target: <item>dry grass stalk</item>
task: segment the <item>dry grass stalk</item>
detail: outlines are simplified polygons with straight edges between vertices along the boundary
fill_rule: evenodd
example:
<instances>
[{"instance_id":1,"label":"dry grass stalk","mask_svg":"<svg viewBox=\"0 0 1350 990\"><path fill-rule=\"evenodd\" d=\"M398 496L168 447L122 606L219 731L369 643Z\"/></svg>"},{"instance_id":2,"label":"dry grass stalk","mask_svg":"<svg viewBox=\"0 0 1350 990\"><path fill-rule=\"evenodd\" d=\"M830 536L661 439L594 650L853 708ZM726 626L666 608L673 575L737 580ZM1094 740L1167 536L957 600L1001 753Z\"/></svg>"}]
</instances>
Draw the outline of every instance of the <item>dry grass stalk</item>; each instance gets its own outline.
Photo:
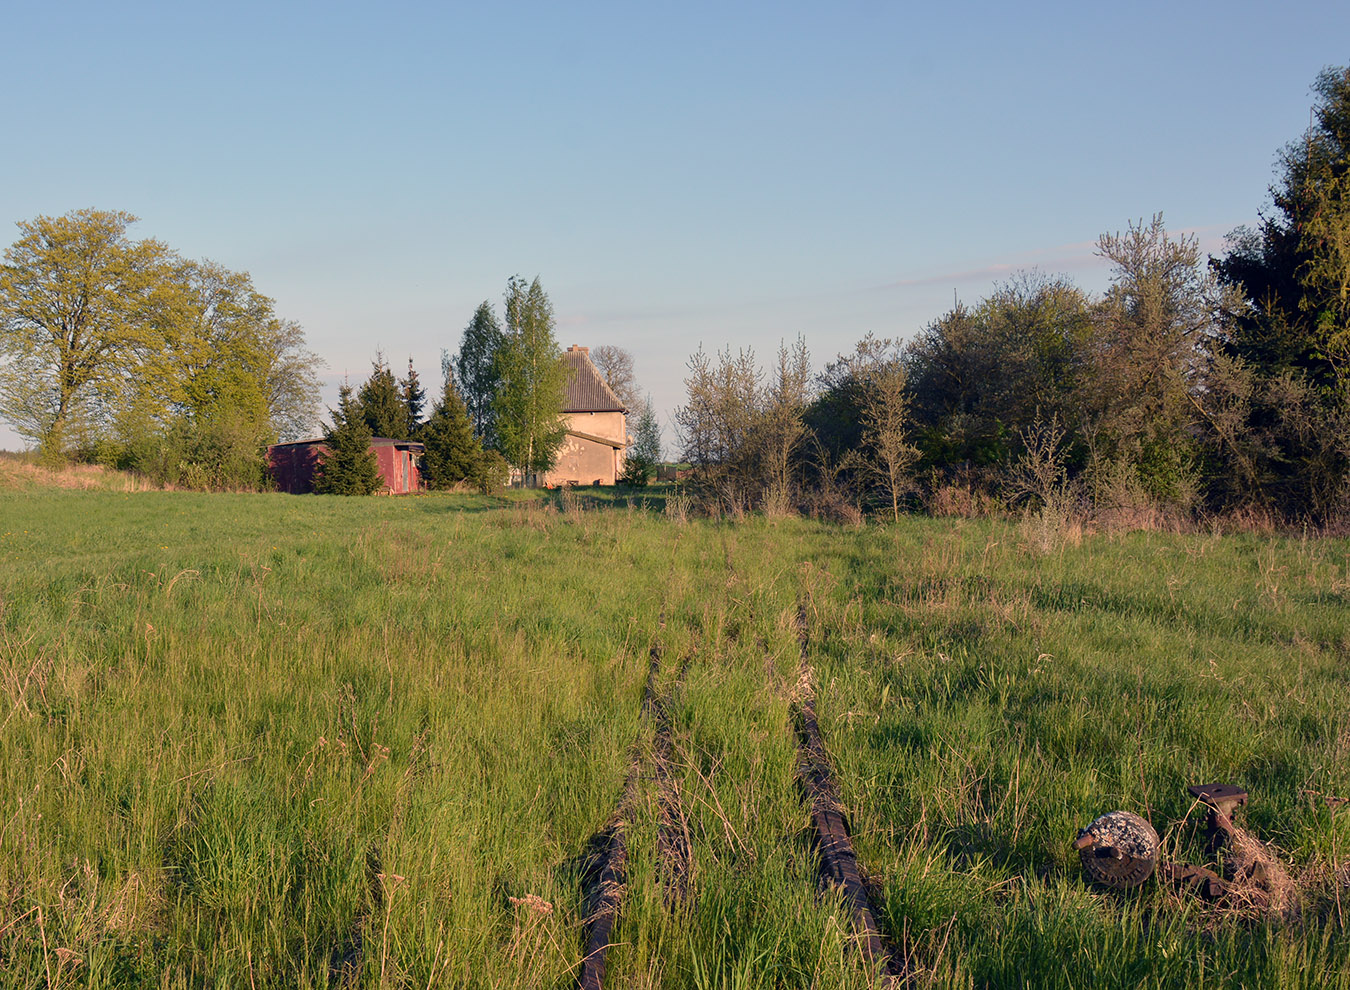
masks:
<instances>
[{"instance_id":1,"label":"dry grass stalk","mask_svg":"<svg viewBox=\"0 0 1350 990\"><path fill-rule=\"evenodd\" d=\"M1254 907L1263 903L1266 914L1288 921L1294 920L1300 911L1297 896L1298 888L1283 865L1271 849L1248 831L1233 823L1230 817L1216 808L1213 813L1227 837L1227 855L1225 861L1225 872L1231 872L1230 888L1239 903Z\"/></svg>"}]
</instances>

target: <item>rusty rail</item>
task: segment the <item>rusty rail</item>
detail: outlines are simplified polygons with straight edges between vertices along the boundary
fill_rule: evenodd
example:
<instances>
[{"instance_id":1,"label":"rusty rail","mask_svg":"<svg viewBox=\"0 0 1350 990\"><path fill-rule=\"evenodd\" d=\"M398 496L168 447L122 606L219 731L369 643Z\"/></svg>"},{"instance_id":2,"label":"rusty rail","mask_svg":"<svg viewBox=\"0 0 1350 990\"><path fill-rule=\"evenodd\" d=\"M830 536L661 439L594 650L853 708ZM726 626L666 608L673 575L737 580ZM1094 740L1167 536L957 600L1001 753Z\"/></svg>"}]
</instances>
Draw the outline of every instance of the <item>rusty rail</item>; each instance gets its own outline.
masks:
<instances>
[{"instance_id":1,"label":"rusty rail","mask_svg":"<svg viewBox=\"0 0 1350 990\"><path fill-rule=\"evenodd\" d=\"M636 806L643 762L639 742L635 742L629 769L615 812L593 841L597 851L590 875L595 878L589 892L588 929L585 951L578 979L579 990L602 990L609 941L626 889L627 848L624 829ZM661 671L662 650L659 638L650 647L648 672L641 707L642 714L656 723L653 741L653 771L658 789L658 857L668 884L668 902L683 900L687 892L690 858L688 827L680 803L678 786L669 767L674 727L669 712L669 699L659 696L656 685ZM658 629L665 629L664 612L658 620ZM688 659L681 667L678 680L682 682Z\"/></svg>"},{"instance_id":2,"label":"rusty rail","mask_svg":"<svg viewBox=\"0 0 1350 990\"><path fill-rule=\"evenodd\" d=\"M833 767L817 719L815 707L814 673L809 660L809 630L806 610L804 603L798 607L797 626L800 654L796 719L799 744L797 770L798 781L809 803L812 823L817 837L822 879L839 890L850 908L856 933L865 956L877 967L885 983L889 985L905 975L905 969L884 934L872 905L848 828L845 813L835 788Z\"/></svg>"},{"instance_id":3,"label":"rusty rail","mask_svg":"<svg viewBox=\"0 0 1350 990\"><path fill-rule=\"evenodd\" d=\"M578 984L581 990L601 990L606 966L606 953L610 944L609 940L626 887L627 850L624 835L625 821L634 803L637 789L637 774L635 766L629 772L618 809L600 835L598 875L590 896L592 903L587 922L589 929Z\"/></svg>"}]
</instances>

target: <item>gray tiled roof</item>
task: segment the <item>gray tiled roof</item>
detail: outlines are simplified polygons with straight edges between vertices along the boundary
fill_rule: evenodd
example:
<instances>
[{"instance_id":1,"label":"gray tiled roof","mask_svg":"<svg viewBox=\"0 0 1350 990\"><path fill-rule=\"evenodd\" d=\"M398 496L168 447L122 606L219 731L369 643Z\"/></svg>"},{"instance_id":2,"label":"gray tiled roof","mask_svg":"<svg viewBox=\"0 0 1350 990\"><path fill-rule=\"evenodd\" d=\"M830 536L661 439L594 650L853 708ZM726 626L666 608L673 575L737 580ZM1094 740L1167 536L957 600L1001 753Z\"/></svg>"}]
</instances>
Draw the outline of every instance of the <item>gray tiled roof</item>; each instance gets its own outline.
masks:
<instances>
[{"instance_id":1,"label":"gray tiled roof","mask_svg":"<svg viewBox=\"0 0 1350 990\"><path fill-rule=\"evenodd\" d=\"M574 347L565 351L562 356L565 365L571 371L563 412L596 412L627 411L623 404L605 382L598 370L589 358L587 350Z\"/></svg>"}]
</instances>

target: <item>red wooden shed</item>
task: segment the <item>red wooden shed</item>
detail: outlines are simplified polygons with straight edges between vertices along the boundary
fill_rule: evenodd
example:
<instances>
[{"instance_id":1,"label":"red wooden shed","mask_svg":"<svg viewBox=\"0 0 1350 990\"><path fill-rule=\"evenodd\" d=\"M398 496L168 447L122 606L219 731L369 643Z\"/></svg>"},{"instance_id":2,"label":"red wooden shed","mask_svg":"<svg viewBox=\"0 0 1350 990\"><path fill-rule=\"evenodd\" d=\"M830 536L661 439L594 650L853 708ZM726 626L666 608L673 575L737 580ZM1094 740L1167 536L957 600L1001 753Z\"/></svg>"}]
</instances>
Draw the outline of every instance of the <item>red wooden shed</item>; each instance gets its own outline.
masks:
<instances>
[{"instance_id":1,"label":"red wooden shed","mask_svg":"<svg viewBox=\"0 0 1350 990\"><path fill-rule=\"evenodd\" d=\"M312 492L324 458L328 449L322 438L273 445L268 448L267 457L268 467L279 491L295 494ZM421 486L419 460L425 449L424 444L383 438L373 438L370 447L375 454L385 493L396 494L417 491Z\"/></svg>"}]
</instances>

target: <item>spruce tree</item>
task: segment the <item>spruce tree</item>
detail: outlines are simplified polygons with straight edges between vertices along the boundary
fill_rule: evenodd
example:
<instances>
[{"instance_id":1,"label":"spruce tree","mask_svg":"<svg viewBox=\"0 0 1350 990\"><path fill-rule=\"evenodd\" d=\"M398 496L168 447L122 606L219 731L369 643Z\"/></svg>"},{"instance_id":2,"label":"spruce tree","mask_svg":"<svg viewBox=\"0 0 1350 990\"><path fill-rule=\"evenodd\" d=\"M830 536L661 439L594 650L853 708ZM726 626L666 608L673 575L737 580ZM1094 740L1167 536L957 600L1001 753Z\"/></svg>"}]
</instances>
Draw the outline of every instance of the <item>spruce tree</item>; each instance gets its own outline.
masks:
<instances>
[{"instance_id":1,"label":"spruce tree","mask_svg":"<svg viewBox=\"0 0 1350 990\"><path fill-rule=\"evenodd\" d=\"M371 448L372 433L362 414L361 407L354 398L350 384L344 382L340 389L339 405L336 410L329 409L333 424L325 429L324 436L328 451L323 458L320 474L316 481L315 492L322 494L353 495L369 495L379 489L382 483L375 455Z\"/></svg>"},{"instance_id":2,"label":"spruce tree","mask_svg":"<svg viewBox=\"0 0 1350 990\"><path fill-rule=\"evenodd\" d=\"M356 394L362 417L375 437L398 440L410 440L407 432L408 414L398 382L381 354L377 353L376 359L372 364L372 373Z\"/></svg>"},{"instance_id":3,"label":"spruce tree","mask_svg":"<svg viewBox=\"0 0 1350 990\"><path fill-rule=\"evenodd\" d=\"M406 415L404 438L411 440L417 439L422 429L421 413L425 405L426 394L420 383L418 376L413 366L412 358L409 356L407 376L399 382L402 400Z\"/></svg>"},{"instance_id":4,"label":"spruce tree","mask_svg":"<svg viewBox=\"0 0 1350 990\"><path fill-rule=\"evenodd\" d=\"M474 432L465 404L458 394L452 378L446 377L442 396L421 432L425 446L424 473L428 487L435 489L447 489L466 481L475 481L478 477L484 454Z\"/></svg>"},{"instance_id":5,"label":"spruce tree","mask_svg":"<svg viewBox=\"0 0 1350 990\"><path fill-rule=\"evenodd\" d=\"M661 456L661 444L660 429L649 397L640 403L641 411L637 418L633 433L634 441L626 452L624 473L620 481L625 485L644 486L650 481Z\"/></svg>"},{"instance_id":6,"label":"spruce tree","mask_svg":"<svg viewBox=\"0 0 1350 990\"><path fill-rule=\"evenodd\" d=\"M495 357L503 344L503 332L490 304L484 300L477 309L463 333L459 352L453 363L456 378L476 433L484 443L491 443L494 436L493 423L493 401L499 383Z\"/></svg>"}]
</instances>

